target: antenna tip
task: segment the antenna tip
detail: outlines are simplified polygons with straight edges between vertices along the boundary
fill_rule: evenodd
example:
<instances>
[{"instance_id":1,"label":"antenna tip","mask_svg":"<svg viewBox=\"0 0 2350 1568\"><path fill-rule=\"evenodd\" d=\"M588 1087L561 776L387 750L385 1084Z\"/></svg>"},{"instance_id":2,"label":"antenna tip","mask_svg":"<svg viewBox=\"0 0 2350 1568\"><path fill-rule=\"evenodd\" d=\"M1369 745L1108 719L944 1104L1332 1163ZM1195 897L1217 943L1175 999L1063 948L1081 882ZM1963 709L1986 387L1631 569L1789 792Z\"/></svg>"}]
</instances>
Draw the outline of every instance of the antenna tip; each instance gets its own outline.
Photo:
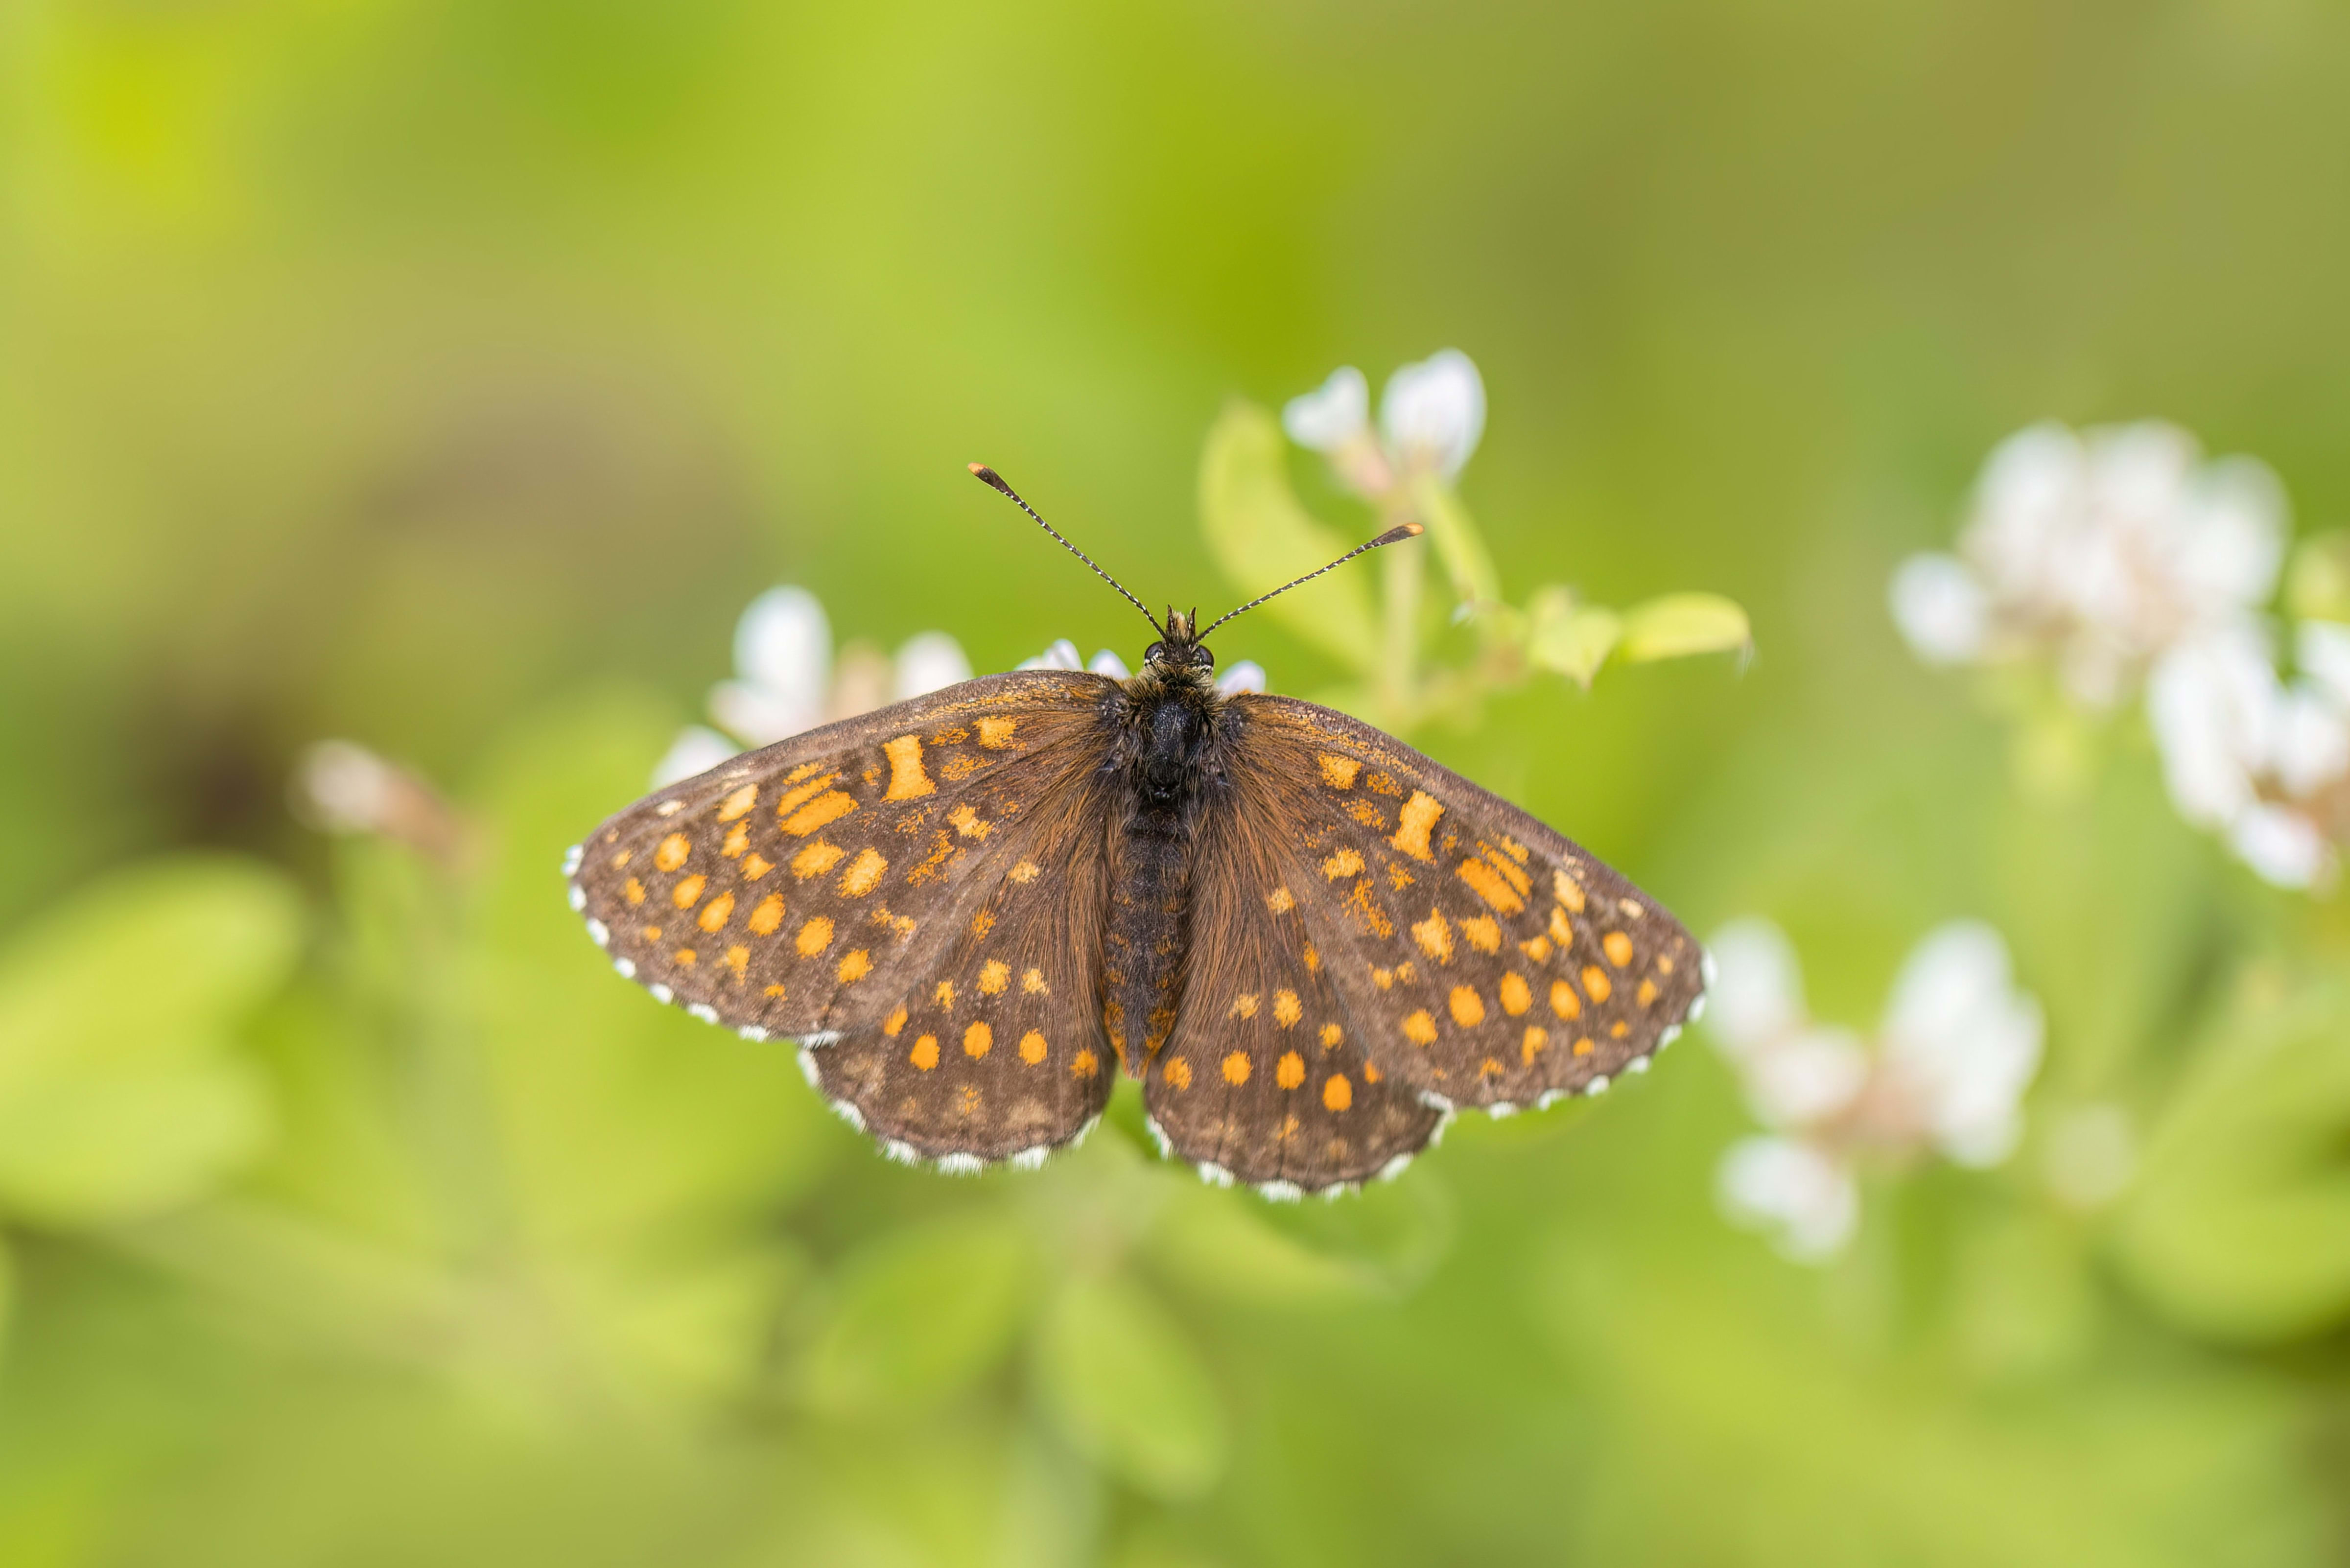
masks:
<instances>
[{"instance_id":1,"label":"antenna tip","mask_svg":"<svg viewBox=\"0 0 2350 1568\"><path fill-rule=\"evenodd\" d=\"M983 463L973 462L967 465L970 472L990 487L1009 497L1018 499L1009 484L991 467Z\"/></svg>"},{"instance_id":2,"label":"antenna tip","mask_svg":"<svg viewBox=\"0 0 2350 1568\"><path fill-rule=\"evenodd\" d=\"M1409 538L1421 535L1425 531L1422 524L1415 521L1404 523L1387 532L1372 542L1374 547L1386 545Z\"/></svg>"}]
</instances>

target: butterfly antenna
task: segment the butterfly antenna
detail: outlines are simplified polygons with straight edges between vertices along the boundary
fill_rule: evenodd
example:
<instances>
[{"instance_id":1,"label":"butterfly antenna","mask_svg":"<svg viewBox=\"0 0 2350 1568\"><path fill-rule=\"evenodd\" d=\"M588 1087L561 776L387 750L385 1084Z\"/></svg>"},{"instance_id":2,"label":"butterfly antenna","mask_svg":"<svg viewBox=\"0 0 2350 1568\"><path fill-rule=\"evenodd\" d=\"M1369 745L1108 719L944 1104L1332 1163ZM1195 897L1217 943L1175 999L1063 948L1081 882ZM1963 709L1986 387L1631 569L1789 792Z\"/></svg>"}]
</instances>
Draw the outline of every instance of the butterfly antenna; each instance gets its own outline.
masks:
<instances>
[{"instance_id":1,"label":"butterfly antenna","mask_svg":"<svg viewBox=\"0 0 2350 1568\"><path fill-rule=\"evenodd\" d=\"M1408 522L1393 528L1349 551L1323 567L1297 578L1225 614L1194 636L1201 641L1216 628L1243 613L1262 605L1283 593L1321 576L1367 552L1420 535L1425 531L1419 522Z\"/></svg>"},{"instance_id":2,"label":"butterfly antenna","mask_svg":"<svg viewBox=\"0 0 2350 1568\"><path fill-rule=\"evenodd\" d=\"M992 467L974 462L967 466L974 476L1014 503L1056 541L1061 544L1143 614L1154 629L1163 635L1165 628L1139 600L1083 552L1049 524Z\"/></svg>"}]
</instances>

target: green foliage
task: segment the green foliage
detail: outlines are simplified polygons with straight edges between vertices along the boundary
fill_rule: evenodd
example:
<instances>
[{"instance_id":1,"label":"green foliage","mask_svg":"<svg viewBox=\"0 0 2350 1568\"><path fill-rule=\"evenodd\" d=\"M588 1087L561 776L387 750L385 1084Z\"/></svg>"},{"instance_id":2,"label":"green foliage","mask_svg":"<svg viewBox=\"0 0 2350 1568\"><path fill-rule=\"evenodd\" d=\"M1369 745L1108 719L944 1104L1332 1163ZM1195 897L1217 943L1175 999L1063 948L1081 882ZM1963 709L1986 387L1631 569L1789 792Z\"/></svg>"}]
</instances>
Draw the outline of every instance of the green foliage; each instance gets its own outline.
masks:
<instances>
[{"instance_id":1,"label":"green foliage","mask_svg":"<svg viewBox=\"0 0 2350 1568\"><path fill-rule=\"evenodd\" d=\"M1209 431L1200 464L1201 514L1208 545L1230 577L1253 596L1316 570L1357 542L1315 521L1299 502L1288 479L1286 445L1277 422L1261 406L1237 401L1228 405ZM1295 635L1352 668L1367 668L1376 657L1378 636L1363 574L1333 573L1274 600L1261 612L1277 618Z\"/></svg>"},{"instance_id":2,"label":"green foliage","mask_svg":"<svg viewBox=\"0 0 2350 1568\"><path fill-rule=\"evenodd\" d=\"M1110 1473L1154 1497L1178 1499L1194 1497L1212 1484L1227 1461L1228 1439L1222 1406L1209 1375L1176 1322L1150 1296L1114 1275L1076 1274L1065 1282L1040 1323L1034 1355L1040 1394L1074 1448Z\"/></svg>"},{"instance_id":3,"label":"green foliage","mask_svg":"<svg viewBox=\"0 0 2350 1568\"><path fill-rule=\"evenodd\" d=\"M283 876L251 863L192 857L149 864L106 878L80 892L0 951L0 1209L50 1226L92 1225L156 1212L193 1199L257 1152L268 1136L269 1106L260 1075L234 1051L236 1030L289 978L303 925L299 901Z\"/></svg>"}]
</instances>

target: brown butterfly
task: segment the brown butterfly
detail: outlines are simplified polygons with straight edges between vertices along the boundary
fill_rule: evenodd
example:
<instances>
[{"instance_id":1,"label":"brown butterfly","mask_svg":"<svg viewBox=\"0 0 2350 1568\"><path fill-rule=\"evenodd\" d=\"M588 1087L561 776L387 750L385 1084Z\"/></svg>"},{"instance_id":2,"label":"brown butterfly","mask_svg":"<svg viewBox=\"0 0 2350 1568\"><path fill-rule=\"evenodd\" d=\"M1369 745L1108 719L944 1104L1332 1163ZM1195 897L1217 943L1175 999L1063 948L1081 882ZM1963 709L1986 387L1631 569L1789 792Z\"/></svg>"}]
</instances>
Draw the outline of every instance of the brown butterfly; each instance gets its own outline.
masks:
<instances>
[{"instance_id":1,"label":"brown butterfly","mask_svg":"<svg viewBox=\"0 0 2350 1568\"><path fill-rule=\"evenodd\" d=\"M1207 1178L1287 1199L1399 1171L1461 1106L1503 1115L1638 1071L1702 1007L1704 954L1679 922L1615 872L1530 815L1371 727L1334 711L1275 695L1219 693L1209 649L1192 614L1157 618L1035 514L992 469L972 467L1150 618L1158 637L1132 679L1044 669L990 676L793 737L651 794L609 819L567 857L571 901L623 977L753 1039L795 1038L811 1083L893 1158L968 1173L997 1160L1031 1168L1098 1119L1118 1069L1140 1078L1153 1133ZM1330 564L1419 534L1407 523Z\"/></svg>"}]
</instances>

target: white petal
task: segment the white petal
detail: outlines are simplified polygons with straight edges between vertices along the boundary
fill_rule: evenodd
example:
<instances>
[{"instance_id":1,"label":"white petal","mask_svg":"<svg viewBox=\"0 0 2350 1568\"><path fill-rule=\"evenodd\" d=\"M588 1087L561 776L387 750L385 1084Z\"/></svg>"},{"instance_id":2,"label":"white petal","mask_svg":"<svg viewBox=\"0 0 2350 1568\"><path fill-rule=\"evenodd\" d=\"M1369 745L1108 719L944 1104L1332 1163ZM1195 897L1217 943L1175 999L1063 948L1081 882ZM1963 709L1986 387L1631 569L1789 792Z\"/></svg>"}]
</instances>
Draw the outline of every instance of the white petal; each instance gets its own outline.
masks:
<instances>
[{"instance_id":1,"label":"white petal","mask_svg":"<svg viewBox=\"0 0 2350 1568\"><path fill-rule=\"evenodd\" d=\"M1448 480L1457 476L1481 440L1486 411L1485 396L1479 372L1465 353L1447 348L1421 362L1402 367L1390 377L1381 399L1381 421L1387 446L1400 467L1418 463L1432 468Z\"/></svg>"},{"instance_id":2,"label":"white petal","mask_svg":"<svg viewBox=\"0 0 2350 1568\"><path fill-rule=\"evenodd\" d=\"M1303 447L1328 454L1368 433L1368 394L1367 379L1359 369L1347 365L1336 369L1319 389L1292 400L1284 407L1283 424L1290 438Z\"/></svg>"},{"instance_id":3,"label":"white petal","mask_svg":"<svg viewBox=\"0 0 2350 1568\"><path fill-rule=\"evenodd\" d=\"M683 729L652 770L651 787L658 789L706 772L739 753L739 749L729 739L703 726L690 726Z\"/></svg>"},{"instance_id":4,"label":"white petal","mask_svg":"<svg viewBox=\"0 0 2350 1568\"><path fill-rule=\"evenodd\" d=\"M942 631L919 633L899 649L894 660L891 701L903 701L943 689L972 679L972 669L958 640Z\"/></svg>"},{"instance_id":5,"label":"white petal","mask_svg":"<svg viewBox=\"0 0 2350 1568\"><path fill-rule=\"evenodd\" d=\"M1263 693L1268 689L1267 673L1261 665L1252 660L1241 660L1225 669L1215 682L1215 689L1222 695L1230 696L1243 693Z\"/></svg>"},{"instance_id":6,"label":"white petal","mask_svg":"<svg viewBox=\"0 0 2350 1568\"><path fill-rule=\"evenodd\" d=\"M735 669L740 680L766 688L785 704L797 703L811 713L821 711L830 677L831 633L823 607L812 593L795 585L772 588L753 601L738 622L734 644Z\"/></svg>"},{"instance_id":7,"label":"white petal","mask_svg":"<svg viewBox=\"0 0 2350 1568\"><path fill-rule=\"evenodd\" d=\"M1099 649L1087 667L1091 672L1122 680L1130 678L1130 672L1122 659L1111 649Z\"/></svg>"},{"instance_id":8,"label":"white petal","mask_svg":"<svg viewBox=\"0 0 2350 1568\"><path fill-rule=\"evenodd\" d=\"M1896 624L1918 657L1930 664L1960 664L1981 656L1986 639L1990 617L1989 597L1971 569L1956 556L1943 554L1920 554L1910 556L1897 568L1889 584L1890 608Z\"/></svg>"},{"instance_id":9,"label":"white petal","mask_svg":"<svg viewBox=\"0 0 2350 1568\"><path fill-rule=\"evenodd\" d=\"M1835 1028L1806 1028L1784 1034L1741 1059L1747 1097L1757 1120L1772 1127L1796 1128L1825 1120L1852 1103L1867 1080L1870 1064L1859 1039L1850 1031Z\"/></svg>"},{"instance_id":10,"label":"white petal","mask_svg":"<svg viewBox=\"0 0 2350 1568\"><path fill-rule=\"evenodd\" d=\"M712 687L710 696L710 714L723 730L753 746L765 745L801 732L823 722L825 714L822 701L806 701L803 693L783 693L760 683L730 680Z\"/></svg>"},{"instance_id":11,"label":"white petal","mask_svg":"<svg viewBox=\"0 0 2350 1568\"><path fill-rule=\"evenodd\" d=\"M2334 863L2334 852L2326 838L2307 815L2288 807L2262 802L2246 809L2230 825L2229 840L2235 852L2255 873L2274 886L2306 889L2327 876Z\"/></svg>"},{"instance_id":12,"label":"white petal","mask_svg":"<svg viewBox=\"0 0 2350 1568\"><path fill-rule=\"evenodd\" d=\"M296 786L320 828L332 833L357 834L381 830L399 784L393 767L375 753L353 742L331 739L310 747L296 769Z\"/></svg>"},{"instance_id":13,"label":"white petal","mask_svg":"<svg viewBox=\"0 0 2350 1568\"><path fill-rule=\"evenodd\" d=\"M2295 638L2295 660L2305 677L2324 691L2338 708L2350 712L2350 626L2330 621L2308 620L2300 624Z\"/></svg>"},{"instance_id":14,"label":"white petal","mask_svg":"<svg viewBox=\"0 0 2350 1568\"><path fill-rule=\"evenodd\" d=\"M2283 695L2271 749L2268 767L2287 794L2303 800L2327 787L2350 770L2350 717L2314 683L2306 682Z\"/></svg>"},{"instance_id":15,"label":"white petal","mask_svg":"<svg viewBox=\"0 0 2350 1568\"><path fill-rule=\"evenodd\" d=\"M2043 1029L2039 1004L2012 987L2007 947L1995 929L1981 922L1962 920L1939 927L1918 945L1898 977L1883 1030L1885 1055L1932 1137L1950 1158L1965 1165L1994 1165L2012 1150L2018 1130L2018 1107L2041 1060Z\"/></svg>"},{"instance_id":16,"label":"white petal","mask_svg":"<svg viewBox=\"0 0 2350 1568\"><path fill-rule=\"evenodd\" d=\"M1041 654L1024 662L1016 668L1023 670L1077 670L1085 667L1075 643L1064 638L1055 641Z\"/></svg>"},{"instance_id":17,"label":"white petal","mask_svg":"<svg viewBox=\"0 0 2350 1568\"><path fill-rule=\"evenodd\" d=\"M2010 436L1991 452L1978 479L1969 522L1961 536L1961 550L1999 599L2036 605L2052 597L2059 564L2080 527L2085 510L2085 457L2079 438L2063 425L2043 422Z\"/></svg>"},{"instance_id":18,"label":"white petal","mask_svg":"<svg viewBox=\"0 0 2350 1568\"><path fill-rule=\"evenodd\" d=\"M1716 932L1706 947L1715 971L1707 989L1709 1032L1728 1054L1742 1057L1800 1027L1805 1017L1798 958L1787 938L1772 922L1754 917L1731 922Z\"/></svg>"},{"instance_id":19,"label":"white petal","mask_svg":"<svg viewBox=\"0 0 2350 1568\"><path fill-rule=\"evenodd\" d=\"M2221 826L2252 802L2253 776L2272 754L2284 695L2256 628L2240 624L2171 650L2157 663L2148 684L2147 709L2174 804L2187 820L2203 826Z\"/></svg>"},{"instance_id":20,"label":"white petal","mask_svg":"<svg viewBox=\"0 0 2350 1568\"><path fill-rule=\"evenodd\" d=\"M2205 618L2226 616L2263 607L2275 591L2288 535L2287 505L2282 483L2266 465L2248 457L2232 457L2209 464L2195 476L2181 502L2179 550L2173 565L2178 583Z\"/></svg>"},{"instance_id":21,"label":"white petal","mask_svg":"<svg viewBox=\"0 0 2350 1568\"><path fill-rule=\"evenodd\" d=\"M1725 1153L1717 1173L1717 1198L1726 1216L1737 1224L1777 1231L1776 1244L1784 1254L1798 1261L1821 1262L1841 1250L1851 1238L1858 1219L1858 1191L1848 1169L1810 1145L1794 1139L1763 1137L1743 1139Z\"/></svg>"}]
</instances>

